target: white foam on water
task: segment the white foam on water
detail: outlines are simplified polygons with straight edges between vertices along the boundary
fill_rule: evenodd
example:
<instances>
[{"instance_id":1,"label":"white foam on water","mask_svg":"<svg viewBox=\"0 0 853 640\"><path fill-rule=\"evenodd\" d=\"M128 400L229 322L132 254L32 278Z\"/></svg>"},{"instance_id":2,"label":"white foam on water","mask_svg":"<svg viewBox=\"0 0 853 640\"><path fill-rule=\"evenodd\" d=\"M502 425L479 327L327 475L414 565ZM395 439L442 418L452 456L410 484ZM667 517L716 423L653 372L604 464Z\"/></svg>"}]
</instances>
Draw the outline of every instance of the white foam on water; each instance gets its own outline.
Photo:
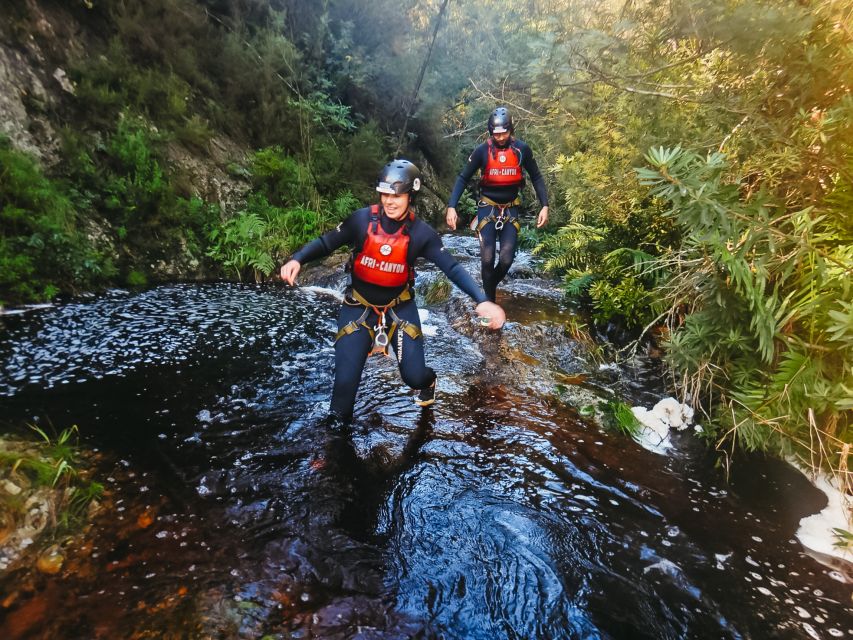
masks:
<instances>
[{"instance_id":1,"label":"white foam on water","mask_svg":"<svg viewBox=\"0 0 853 640\"><path fill-rule=\"evenodd\" d=\"M821 473L810 479L815 487L822 491L827 496L828 502L826 507L818 513L802 518L795 536L803 546L813 551L853 563L853 552L836 546L837 538L833 530L838 529L853 531L853 520L850 501L837 487L836 480L825 473ZM807 473L794 464L799 470L809 477Z\"/></svg>"},{"instance_id":2,"label":"white foam on water","mask_svg":"<svg viewBox=\"0 0 853 640\"><path fill-rule=\"evenodd\" d=\"M640 432L636 438L637 442L646 449L656 453L663 454L672 447L670 439L670 428L682 430L692 423L694 412L690 406L680 403L675 398L669 397L661 400L650 410L639 406L632 408L632 412L642 426Z\"/></svg>"},{"instance_id":3,"label":"white foam on water","mask_svg":"<svg viewBox=\"0 0 853 640\"><path fill-rule=\"evenodd\" d=\"M343 292L326 287L322 287L313 285L300 287L301 290L315 294L322 295L329 295L342 302L344 298Z\"/></svg>"},{"instance_id":4,"label":"white foam on water","mask_svg":"<svg viewBox=\"0 0 853 640\"><path fill-rule=\"evenodd\" d=\"M733 554L733 552L729 552L728 554L715 554L715 558L717 562L715 567L719 570L724 570L725 568L724 564Z\"/></svg>"},{"instance_id":5,"label":"white foam on water","mask_svg":"<svg viewBox=\"0 0 853 640\"><path fill-rule=\"evenodd\" d=\"M676 564L666 559L661 559L661 560L648 566L643 569L643 573L645 574L651 571L658 571L666 575L675 577L682 573L681 568Z\"/></svg>"},{"instance_id":6,"label":"white foam on water","mask_svg":"<svg viewBox=\"0 0 853 640\"><path fill-rule=\"evenodd\" d=\"M26 305L8 310L0 306L0 316L9 315L20 315L28 312L29 311L40 310L52 308L56 305L50 303L43 303L37 304Z\"/></svg>"}]
</instances>

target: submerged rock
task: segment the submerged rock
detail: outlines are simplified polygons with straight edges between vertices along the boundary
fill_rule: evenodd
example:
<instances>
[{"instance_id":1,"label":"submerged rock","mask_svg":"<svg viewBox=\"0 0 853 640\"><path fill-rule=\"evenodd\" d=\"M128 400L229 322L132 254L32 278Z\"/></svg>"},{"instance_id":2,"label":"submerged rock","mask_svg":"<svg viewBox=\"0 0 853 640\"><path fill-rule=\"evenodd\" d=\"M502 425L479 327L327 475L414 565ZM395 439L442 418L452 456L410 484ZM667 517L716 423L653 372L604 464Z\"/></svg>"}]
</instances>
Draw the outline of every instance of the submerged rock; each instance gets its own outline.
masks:
<instances>
[{"instance_id":1,"label":"submerged rock","mask_svg":"<svg viewBox=\"0 0 853 640\"><path fill-rule=\"evenodd\" d=\"M65 558L61 546L53 545L41 550L50 534L58 530L58 523L68 511L74 494L72 487L80 487L79 480L87 474L79 468L75 472L75 484L69 485L61 481L55 484L41 484L25 470L28 461L45 465L51 464L40 455L42 449L30 442L7 437L0 440L0 451L15 463L0 467L0 574L21 563L34 564L39 571L48 574L58 573L62 568ZM94 500L88 504L87 516L92 517Z\"/></svg>"},{"instance_id":2,"label":"submerged rock","mask_svg":"<svg viewBox=\"0 0 853 640\"><path fill-rule=\"evenodd\" d=\"M64 553L59 545L52 545L43 551L39 556L36 562L36 566L38 570L45 574L52 575L59 573L63 566L65 559Z\"/></svg>"}]
</instances>

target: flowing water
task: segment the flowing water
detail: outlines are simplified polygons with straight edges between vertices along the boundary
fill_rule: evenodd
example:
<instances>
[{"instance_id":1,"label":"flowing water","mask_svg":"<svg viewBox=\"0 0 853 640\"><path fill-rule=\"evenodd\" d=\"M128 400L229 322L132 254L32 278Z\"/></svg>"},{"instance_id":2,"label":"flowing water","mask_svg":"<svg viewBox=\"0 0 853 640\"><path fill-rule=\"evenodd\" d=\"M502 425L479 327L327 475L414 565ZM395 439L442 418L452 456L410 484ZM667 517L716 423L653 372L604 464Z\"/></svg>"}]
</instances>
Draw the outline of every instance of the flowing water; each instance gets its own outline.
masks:
<instances>
[{"instance_id":1,"label":"flowing water","mask_svg":"<svg viewBox=\"0 0 853 640\"><path fill-rule=\"evenodd\" d=\"M580 417L579 405L614 395L649 406L662 394L660 369L652 362L610 368L591 363L564 327L571 315L552 284L533 278L528 257L522 257L499 297L511 321L501 334L490 334L471 323L470 304L457 297L430 308L426 358L439 374L437 405L416 408L391 359L372 358L365 372L351 429L324 420L332 381L333 337L338 301L316 289L209 284L161 286L138 294L124 291L0 319L0 400L8 426L33 422L59 430L77 423L87 446L98 451L95 473L107 488L102 508L85 534L67 543L67 562L60 575L40 575L23 562L0 576L0 638L655 638L853 638L850 585L843 574L813 561L793 537L799 520L826 502L803 477L782 463L753 459L736 463L728 481L706 449L689 435L678 435L673 453L659 456ZM468 238L445 239L474 272L477 248ZM436 277L426 268L418 281Z\"/></svg>"}]
</instances>

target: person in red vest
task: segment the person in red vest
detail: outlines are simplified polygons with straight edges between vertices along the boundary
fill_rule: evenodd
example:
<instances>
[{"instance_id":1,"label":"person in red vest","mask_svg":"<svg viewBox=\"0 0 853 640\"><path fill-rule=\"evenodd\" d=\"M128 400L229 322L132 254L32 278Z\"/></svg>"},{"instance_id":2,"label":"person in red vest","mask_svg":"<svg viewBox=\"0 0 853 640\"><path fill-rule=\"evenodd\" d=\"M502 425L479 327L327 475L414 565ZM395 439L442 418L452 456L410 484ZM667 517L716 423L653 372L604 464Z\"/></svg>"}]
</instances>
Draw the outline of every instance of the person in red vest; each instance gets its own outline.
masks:
<instances>
[{"instance_id":1,"label":"person in red vest","mask_svg":"<svg viewBox=\"0 0 853 640\"><path fill-rule=\"evenodd\" d=\"M467 184L476 171L480 170L477 217L471 224L478 234L481 251L481 272L484 291L491 301L495 301L497 285L503 280L514 260L520 225L518 221L521 202L519 194L524 182L523 169L528 173L541 206L537 219L537 228L543 227L548 221L548 198L544 180L529 146L513 136L513 118L506 107L497 107L488 118L489 139L475 148L457 179L446 209L446 222L451 229L456 229L458 218L456 207ZM495 265L496 244L500 241L500 252Z\"/></svg>"},{"instance_id":2,"label":"person in red vest","mask_svg":"<svg viewBox=\"0 0 853 640\"><path fill-rule=\"evenodd\" d=\"M408 160L396 159L385 165L378 178L376 189L380 194L381 204L360 208L334 229L300 248L281 269L281 278L293 286L303 264L327 256L343 245L354 247L348 268L351 279L340 311L335 346L335 378L330 410L334 417L346 421L351 419L356 396L366 359L371 353L389 355L389 344L396 356L403 381L417 392L414 403L426 407L435 401L436 373L425 364L423 337L413 289L415 260L423 257L438 266L450 280L477 303L476 312L485 326L496 330L504 325L505 315L501 307L491 302L471 277L444 248L437 232L414 214L415 197L421 186L420 170Z\"/></svg>"}]
</instances>

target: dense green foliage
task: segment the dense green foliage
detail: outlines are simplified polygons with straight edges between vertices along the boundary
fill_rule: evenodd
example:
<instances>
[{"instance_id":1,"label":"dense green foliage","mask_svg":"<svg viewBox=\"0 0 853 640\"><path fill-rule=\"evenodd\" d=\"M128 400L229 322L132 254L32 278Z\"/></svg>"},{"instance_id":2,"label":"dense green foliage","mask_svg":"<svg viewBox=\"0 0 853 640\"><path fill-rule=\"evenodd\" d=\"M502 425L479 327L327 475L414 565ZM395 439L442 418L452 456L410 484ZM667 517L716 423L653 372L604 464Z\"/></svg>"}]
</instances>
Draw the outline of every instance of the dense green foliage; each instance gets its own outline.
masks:
<instances>
[{"instance_id":1,"label":"dense green foliage","mask_svg":"<svg viewBox=\"0 0 853 640\"><path fill-rule=\"evenodd\" d=\"M36 163L26 155L11 148L7 140L0 138L0 304L4 299L19 300L49 300L61 290L79 291L97 285L114 274L114 266L110 260L97 252L81 230L82 225L67 188L60 182L47 178Z\"/></svg>"},{"instance_id":2,"label":"dense green foliage","mask_svg":"<svg viewBox=\"0 0 853 640\"><path fill-rule=\"evenodd\" d=\"M350 76L331 59L297 45L301 38L285 35L295 27L289 7L252 3L244 9L235 4L207 5L189 0L149 0L137 3L109 1L69 7L58 19L77 18L89 31L86 52L73 51L67 63L75 88L52 115L62 132L62 146L47 173L32 159L3 143L1 198L3 209L0 252L0 304L50 299L58 293L74 293L116 282L138 285L159 279L217 274L218 269L242 279L267 277L292 249L329 227L373 195L369 185L388 154L382 130L367 118L354 118L336 90L335 75ZM246 195L244 202L214 202L204 183L175 158L196 155L213 170L217 164ZM23 48L33 35L42 38L36 10L9 7L9 31L2 34ZM225 134L251 152L213 159L216 137ZM301 16L315 33L328 29L327 19L311 10ZM61 50L62 43L46 40L40 43L49 51Z\"/></svg>"},{"instance_id":3,"label":"dense green foliage","mask_svg":"<svg viewBox=\"0 0 853 640\"><path fill-rule=\"evenodd\" d=\"M851 440L850 414L853 404L853 290L850 277L853 258L853 220L850 209L834 210L835 191L830 191L827 205L788 210L764 191L749 199L741 195L747 185L730 184L725 178L730 168L721 153L714 153L704 157L678 149L651 151L648 162L656 169L639 171L644 183L673 204L671 213L685 233L681 247L666 258L673 275L662 289L671 305L668 353L674 368L683 374L681 385L686 392L716 408L713 414L732 439L749 448L764 448L773 441L789 452L794 441L809 451L809 435L828 446L812 450L806 462L818 465L827 455L835 461L844 443Z\"/></svg>"}]
</instances>

